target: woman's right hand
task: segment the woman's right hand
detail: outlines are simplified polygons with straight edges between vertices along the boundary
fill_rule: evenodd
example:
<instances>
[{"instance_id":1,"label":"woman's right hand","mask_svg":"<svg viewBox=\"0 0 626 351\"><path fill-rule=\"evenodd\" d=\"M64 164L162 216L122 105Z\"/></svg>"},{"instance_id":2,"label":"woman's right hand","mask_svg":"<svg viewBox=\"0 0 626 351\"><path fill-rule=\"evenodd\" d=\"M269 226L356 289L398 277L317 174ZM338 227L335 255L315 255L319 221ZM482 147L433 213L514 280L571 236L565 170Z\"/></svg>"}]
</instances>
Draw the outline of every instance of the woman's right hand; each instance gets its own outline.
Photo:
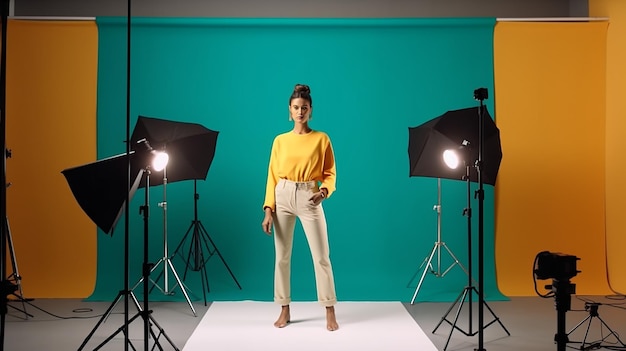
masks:
<instances>
[{"instance_id":1,"label":"woman's right hand","mask_svg":"<svg viewBox=\"0 0 626 351\"><path fill-rule=\"evenodd\" d=\"M272 211L270 208L266 208L265 211L265 215L264 219L262 223L262 228L265 233L269 235L271 235L272 226L273 222Z\"/></svg>"}]
</instances>

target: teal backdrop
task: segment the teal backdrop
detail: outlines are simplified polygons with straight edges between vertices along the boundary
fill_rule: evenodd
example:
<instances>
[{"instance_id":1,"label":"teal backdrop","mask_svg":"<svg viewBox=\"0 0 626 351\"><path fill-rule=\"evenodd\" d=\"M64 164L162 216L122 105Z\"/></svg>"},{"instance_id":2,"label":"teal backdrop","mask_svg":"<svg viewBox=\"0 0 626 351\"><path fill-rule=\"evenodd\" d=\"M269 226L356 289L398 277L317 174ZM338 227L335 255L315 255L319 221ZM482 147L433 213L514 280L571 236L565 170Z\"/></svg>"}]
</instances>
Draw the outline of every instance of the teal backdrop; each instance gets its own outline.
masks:
<instances>
[{"instance_id":1,"label":"teal backdrop","mask_svg":"<svg viewBox=\"0 0 626 351\"><path fill-rule=\"evenodd\" d=\"M242 300L272 301L274 239L261 232L262 208L270 149L274 136L293 127L288 120L288 99L296 82L311 86L314 107L311 127L327 132L332 140L337 162L337 191L325 203L338 299L342 301L411 301L421 272L420 267L437 242L437 178L409 177L408 130L449 110L476 106L472 91L483 86L494 92L493 61L494 18L444 19L283 19L135 18L131 20L130 132L139 115L198 124L219 132L215 157L206 179L197 181L199 219L213 241L213 254L205 265L209 286L208 292L202 288L201 272L186 269L187 238L194 215L194 181L175 182L150 188L149 243L150 262L157 262L165 256L164 236L167 232L168 253L192 300ZM98 18L99 38L98 107L97 116L98 158L104 158L126 152L127 19L123 17ZM441 189L441 239L461 262L441 278L429 272L415 301L454 301L468 283L468 252L467 217L462 214L467 205L466 182L443 179ZM124 286L124 217L111 235L98 232L98 280L90 300L112 300ZM316 299L311 258L301 228L297 227L293 253L292 290L294 301L312 301ZM506 299L497 288L494 263L494 188L485 184L484 220L485 248L485 295L487 300ZM138 210L145 200L142 188L131 198L129 214L130 288L139 282L143 257L143 217ZM168 268L170 296L154 288L150 300L184 300L180 289ZM477 280L477 200L473 199L473 278ZM440 261L433 259L433 270L444 270L454 262L443 248ZM164 289L163 263L150 275L159 288ZM164 231L164 210L159 204L167 196L167 227ZM485 102L489 111L494 111L492 95ZM134 291L142 299L142 288L136 287ZM472 194L478 185L471 183Z\"/></svg>"}]
</instances>

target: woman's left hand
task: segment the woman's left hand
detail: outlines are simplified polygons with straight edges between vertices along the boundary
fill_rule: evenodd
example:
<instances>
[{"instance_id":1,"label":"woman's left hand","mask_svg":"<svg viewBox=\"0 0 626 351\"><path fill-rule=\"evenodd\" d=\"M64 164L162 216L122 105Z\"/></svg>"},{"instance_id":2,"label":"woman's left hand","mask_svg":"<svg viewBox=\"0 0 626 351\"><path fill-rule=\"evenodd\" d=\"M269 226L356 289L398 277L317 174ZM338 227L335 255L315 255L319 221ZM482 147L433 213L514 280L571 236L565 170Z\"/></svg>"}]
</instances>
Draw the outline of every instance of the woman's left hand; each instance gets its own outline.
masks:
<instances>
[{"instance_id":1,"label":"woman's left hand","mask_svg":"<svg viewBox=\"0 0 626 351\"><path fill-rule=\"evenodd\" d=\"M318 191L311 196L309 200L310 201L315 205L317 205L322 202L322 200L326 197L324 192L322 191Z\"/></svg>"}]
</instances>

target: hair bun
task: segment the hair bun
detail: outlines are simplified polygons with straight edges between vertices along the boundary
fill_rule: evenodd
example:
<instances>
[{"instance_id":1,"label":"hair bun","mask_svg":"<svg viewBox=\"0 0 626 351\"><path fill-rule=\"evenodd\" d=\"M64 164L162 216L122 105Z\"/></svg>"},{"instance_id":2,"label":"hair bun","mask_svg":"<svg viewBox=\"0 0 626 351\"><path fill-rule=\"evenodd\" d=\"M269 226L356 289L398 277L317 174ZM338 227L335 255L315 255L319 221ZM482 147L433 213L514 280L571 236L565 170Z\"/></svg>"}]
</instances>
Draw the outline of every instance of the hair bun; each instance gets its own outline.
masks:
<instances>
[{"instance_id":1,"label":"hair bun","mask_svg":"<svg viewBox=\"0 0 626 351\"><path fill-rule=\"evenodd\" d=\"M294 92L303 92L307 94L310 94L310 89L308 85L300 84L296 84L294 88Z\"/></svg>"}]
</instances>

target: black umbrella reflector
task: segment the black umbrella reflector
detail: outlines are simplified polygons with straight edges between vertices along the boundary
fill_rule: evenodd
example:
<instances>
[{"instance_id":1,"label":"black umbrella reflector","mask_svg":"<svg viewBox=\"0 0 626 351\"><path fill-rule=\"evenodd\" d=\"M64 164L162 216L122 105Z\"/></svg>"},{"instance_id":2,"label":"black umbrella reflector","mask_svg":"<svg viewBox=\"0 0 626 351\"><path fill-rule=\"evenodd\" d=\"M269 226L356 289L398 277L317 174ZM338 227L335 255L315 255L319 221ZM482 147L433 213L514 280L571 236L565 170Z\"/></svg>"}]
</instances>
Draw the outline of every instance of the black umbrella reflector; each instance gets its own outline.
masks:
<instances>
[{"instance_id":1,"label":"black umbrella reflector","mask_svg":"<svg viewBox=\"0 0 626 351\"><path fill-rule=\"evenodd\" d=\"M168 183L190 179L202 180L206 179L207 174L214 157L218 133L199 124L195 123L179 122L156 118L139 116L131 137L131 146L133 150L142 147L136 143L145 138L154 150L166 152L169 156L169 162L167 166L166 173ZM163 177L154 176L150 180L150 186L163 184ZM144 180L139 187L144 187Z\"/></svg>"},{"instance_id":2,"label":"black umbrella reflector","mask_svg":"<svg viewBox=\"0 0 626 351\"><path fill-rule=\"evenodd\" d=\"M469 146L467 164L471 164L470 175L470 181L478 183L478 173L474 163L478 160L480 107L474 107L449 111L416 127L409 127L409 145L408 149L410 166L410 176L422 176L462 180L466 173L465 165L462 165L456 169L452 169L446 166L443 160L443 152L448 149L458 149L465 141L469 141ZM483 106L483 135L481 174L482 182L486 184L495 185L497 175L502 158L502 154L499 130L488 112L487 108Z\"/></svg>"},{"instance_id":3,"label":"black umbrella reflector","mask_svg":"<svg viewBox=\"0 0 626 351\"><path fill-rule=\"evenodd\" d=\"M132 151L128 156L123 154L96 161L88 164L66 169L61 172L65 177L75 198L82 209L99 228L106 233L112 233L125 208L126 199L132 199L142 177L143 170L149 161L147 157ZM130 171L130 185L127 184Z\"/></svg>"}]
</instances>

